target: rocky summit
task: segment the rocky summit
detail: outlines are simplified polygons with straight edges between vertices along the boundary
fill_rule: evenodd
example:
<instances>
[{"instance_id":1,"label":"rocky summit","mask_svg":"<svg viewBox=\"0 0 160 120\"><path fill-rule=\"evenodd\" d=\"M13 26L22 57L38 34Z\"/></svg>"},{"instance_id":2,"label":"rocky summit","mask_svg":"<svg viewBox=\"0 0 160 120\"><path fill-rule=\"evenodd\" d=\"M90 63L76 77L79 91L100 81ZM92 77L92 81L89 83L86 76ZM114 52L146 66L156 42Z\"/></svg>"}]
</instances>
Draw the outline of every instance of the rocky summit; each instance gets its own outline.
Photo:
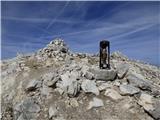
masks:
<instances>
[{"instance_id":1,"label":"rocky summit","mask_svg":"<svg viewBox=\"0 0 160 120\"><path fill-rule=\"evenodd\" d=\"M72 52L62 39L55 39L43 48L32 54L24 55L19 54L18 56L12 59L1 61L1 84L2 88L1 95L1 119L6 120L160 120L160 68L155 66L140 62L135 60L131 60L126 56L119 52L115 52L111 54L111 69L99 69L99 55L93 55L81 53L76 53Z\"/></svg>"}]
</instances>

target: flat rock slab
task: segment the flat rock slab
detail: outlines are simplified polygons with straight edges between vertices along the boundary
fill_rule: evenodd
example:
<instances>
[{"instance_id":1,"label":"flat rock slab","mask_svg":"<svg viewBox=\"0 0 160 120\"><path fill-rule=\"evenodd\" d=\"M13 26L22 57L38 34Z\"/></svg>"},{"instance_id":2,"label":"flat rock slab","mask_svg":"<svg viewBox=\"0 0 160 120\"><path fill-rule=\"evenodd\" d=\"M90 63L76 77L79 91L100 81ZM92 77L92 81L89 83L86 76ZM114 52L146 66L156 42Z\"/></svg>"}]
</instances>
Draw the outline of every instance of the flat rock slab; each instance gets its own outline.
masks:
<instances>
[{"instance_id":1,"label":"flat rock slab","mask_svg":"<svg viewBox=\"0 0 160 120\"><path fill-rule=\"evenodd\" d=\"M117 74L117 71L112 69L110 70L105 69L101 69L95 68L97 69L90 69L90 70L94 75L96 80L104 80L105 81L114 80Z\"/></svg>"},{"instance_id":2,"label":"flat rock slab","mask_svg":"<svg viewBox=\"0 0 160 120\"><path fill-rule=\"evenodd\" d=\"M132 95L140 92L141 91L137 88L131 85L120 85L120 87L119 87L122 95Z\"/></svg>"}]
</instances>

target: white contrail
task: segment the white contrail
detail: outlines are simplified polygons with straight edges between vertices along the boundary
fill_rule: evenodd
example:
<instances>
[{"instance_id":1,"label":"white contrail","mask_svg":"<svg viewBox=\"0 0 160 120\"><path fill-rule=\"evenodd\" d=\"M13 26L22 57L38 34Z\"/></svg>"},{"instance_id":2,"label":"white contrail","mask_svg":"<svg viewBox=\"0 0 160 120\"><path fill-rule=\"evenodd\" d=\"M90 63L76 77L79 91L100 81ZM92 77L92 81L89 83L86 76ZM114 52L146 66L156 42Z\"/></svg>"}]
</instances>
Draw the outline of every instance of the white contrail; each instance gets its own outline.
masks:
<instances>
[{"instance_id":1,"label":"white contrail","mask_svg":"<svg viewBox=\"0 0 160 120\"><path fill-rule=\"evenodd\" d=\"M46 29L48 29L52 26L59 16L63 13L65 9L68 5L70 1L67 1L64 6L63 8L55 18L47 25Z\"/></svg>"},{"instance_id":2,"label":"white contrail","mask_svg":"<svg viewBox=\"0 0 160 120\"><path fill-rule=\"evenodd\" d=\"M14 17L12 16L8 17L4 16L6 17L2 17L2 21L3 19L6 20L19 21L25 22L29 22L38 23L36 22L40 23L47 22L50 20L46 18L26 18Z\"/></svg>"}]
</instances>

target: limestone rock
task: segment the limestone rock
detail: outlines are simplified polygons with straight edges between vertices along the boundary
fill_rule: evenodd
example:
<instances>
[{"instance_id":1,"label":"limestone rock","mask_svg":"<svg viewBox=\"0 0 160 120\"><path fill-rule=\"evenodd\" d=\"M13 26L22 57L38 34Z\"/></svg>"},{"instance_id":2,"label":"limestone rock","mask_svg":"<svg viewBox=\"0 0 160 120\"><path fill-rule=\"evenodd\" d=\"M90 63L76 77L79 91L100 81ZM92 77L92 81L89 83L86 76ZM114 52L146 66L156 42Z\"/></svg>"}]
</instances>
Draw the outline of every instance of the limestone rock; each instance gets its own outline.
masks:
<instances>
[{"instance_id":1,"label":"limestone rock","mask_svg":"<svg viewBox=\"0 0 160 120\"><path fill-rule=\"evenodd\" d=\"M41 84L41 81L35 80L31 80L28 84L25 89L28 91L31 91L36 89L41 86L42 82Z\"/></svg>"},{"instance_id":2,"label":"limestone rock","mask_svg":"<svg viewBox=\"0 0 160 120\"><path fill-rule=\"evenodd\" d=\"M83 81L81 85L82 90L85 92L90 93L94 93L95 95L99 95L99 91L96 85L95 81L87 80L88 79L84 80Z\"/></svg>"},{"instance_id":3,"label":"limestone rock","mask_svg":"<svg viewBox=\"0 0 160 120\"><path fill-rule=\"evenodd\" d=\"M45 84L50 87L54 86L54 84L60 79L54 74L56 73L48 73L44 75L43 78L44 84Z\"/></svg>"},{"instance_id":4,"label":"limestone rock","mask_svg":"<svg viewBox=\"0 0 160 120\"><path fill-rule=\"evenodd\" d=\"M104 95L114 100L118 100L123 98L122 97L116 90L112 89L108 89L106 90Z\"/></svg>"},{"instance_id":5,"label":"limestone rock","mask_svg":"<svg viewBox=\"0 0 160 120\"><path fill-rule=\"evenodd\" d=\"M104 106L104 104L102 100L98 98L94 97L92 101L90 102L89 103L88 109L90 109Z\"/></svg>"},{"instance_id":6,"label":"limestone rock","mask_svg":"<svg viewBox=\"0 0 160 120\"><path fill-rule=\"evenodd\" d=\"M124 77L128 71L129 69L129 65L127 64L121 63L116 66L118 78L120 79L124 78Z\"/></svg>"},{"instance_id":7,"label":"limestone rock","mask_svg":"<svg viewBox=\"0 0 160 120\"><path fill-rule=\"evenodd\" d=\"M139 104L145 109L143 110L146 110L150 115L151 113L151 116L157 120L159 120L160 118L160 100L156 99L154 99L151 95L144 93L143 92L140 96L138 103Z\"/></svg>"},{"instance_id":8,"label":"limestone rock","mask_svg":"<svg viewBox=\"0 0 160 120\"><path fill-rule=\"evenodd\" d=\"M150 111L148 110L153 110L154 109L153 104L153 97L148 94L142 93L140 96L140 98L138 102L139 104L143 106L145 110Z\"/></svg>"},{"instance_id":9,"label":"limestone rock","mask_svg":"<svg viewBox=\"0 0 160 120\"><path fill-rule=\"evenodd\" d=\"M144 89L151 90L151 83L148 81L144 79L144 77L140 74L136 73L133 73L129 74L127 78L130 84L131 84L136 87L140 87L138 88Z\"/></svg>"},{"instance_id":10,"label":"limestone rock","mask_svg":"<svg viewBox=\"0 0 160 120\"><path fill-rule=\"evenodd\" d=\"M62 75L61 76L61 82L60 80L57 84L57 87L60 88L66 93L70 95L71 95L75 96L79 91L80 90L80 86L77 80L76 81L76 77L71 75L70 73L66 73Z\"/></svg>"},{"instance_id":11,"label":"limestone rock","mask_svg":"<svg viewBox=\"0 0 160 120\"><path fill-rule=\"evenodd\" d=\"M109 81L110 80L114 80L116 76L117 73L118 72L112 69L111 70L99 69L91 69L90 71L95 75L95 79L100 80Z\"/></svg>"},{"instance_id":12,"label":"limestone rock","mask_svg":"<svg viewBox=\"0 0 160 120\"><path fill-rule=\"evenodd\" d=\"M119 87L122 95L132 95L140 92L141 91L137 88L131 85L120 85L120 87Z\"/></svg>"}]
</instances>

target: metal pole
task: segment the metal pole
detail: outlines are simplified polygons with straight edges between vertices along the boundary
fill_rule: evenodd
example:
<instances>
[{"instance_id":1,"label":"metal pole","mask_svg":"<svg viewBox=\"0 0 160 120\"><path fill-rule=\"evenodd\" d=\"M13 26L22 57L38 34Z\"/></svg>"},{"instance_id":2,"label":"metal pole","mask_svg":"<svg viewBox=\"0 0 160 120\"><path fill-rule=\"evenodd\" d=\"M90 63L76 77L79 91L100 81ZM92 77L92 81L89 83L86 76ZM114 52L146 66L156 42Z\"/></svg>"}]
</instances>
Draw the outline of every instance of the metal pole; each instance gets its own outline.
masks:
<instances>
[{"instance_id":1,"label":"metal pole","mask_svg":"<svg viewBox=\"0 0 160 120\"><path fill-rule=\"evenodd\" d=\"M110 70L110 42L108 42L108 67Z\"/></svg>"}]
</instances>

